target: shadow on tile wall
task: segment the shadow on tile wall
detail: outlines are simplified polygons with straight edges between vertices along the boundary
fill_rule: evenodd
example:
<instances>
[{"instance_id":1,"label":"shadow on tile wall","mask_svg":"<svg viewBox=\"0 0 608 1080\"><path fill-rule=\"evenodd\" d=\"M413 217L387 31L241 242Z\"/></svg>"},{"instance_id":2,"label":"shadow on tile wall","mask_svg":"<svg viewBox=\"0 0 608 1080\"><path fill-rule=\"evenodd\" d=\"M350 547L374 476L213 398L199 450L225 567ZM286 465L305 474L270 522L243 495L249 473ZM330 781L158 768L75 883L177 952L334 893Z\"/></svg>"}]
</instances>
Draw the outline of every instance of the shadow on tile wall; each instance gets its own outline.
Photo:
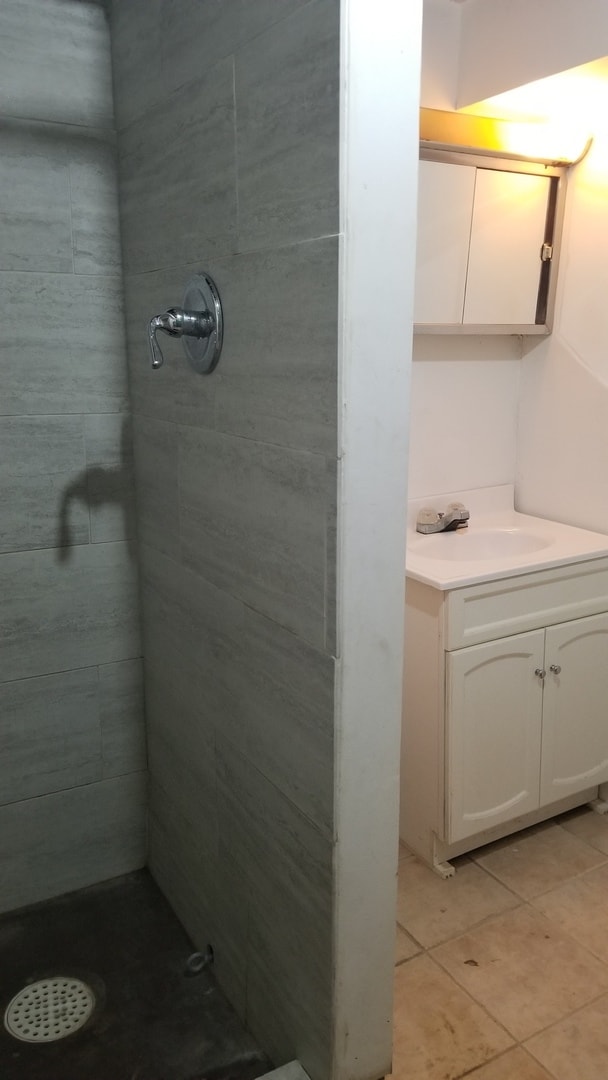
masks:
<instances>
[{"instance_id":1,"label":"shadow on tile wall","mask_svg":"<svg viewBox=\"0 0 608 1080\"><path fill-rule=\"evenodd\" d=\"M133 493L132 429L130 418L126 417L121 420L122 427L118 463L109 465L92 464L77 474L64 488L59 501L57 519L56 557L59 562L66 562L70 560L76 525L72 525L73 517L77 520L78 506L83 507L89 514L92 532L98 536L116 520L116 531L121 533L127 544L130 559L135 560L137 556L137 547L135 539L135 513Z\"/></svg>"}]
</instances>

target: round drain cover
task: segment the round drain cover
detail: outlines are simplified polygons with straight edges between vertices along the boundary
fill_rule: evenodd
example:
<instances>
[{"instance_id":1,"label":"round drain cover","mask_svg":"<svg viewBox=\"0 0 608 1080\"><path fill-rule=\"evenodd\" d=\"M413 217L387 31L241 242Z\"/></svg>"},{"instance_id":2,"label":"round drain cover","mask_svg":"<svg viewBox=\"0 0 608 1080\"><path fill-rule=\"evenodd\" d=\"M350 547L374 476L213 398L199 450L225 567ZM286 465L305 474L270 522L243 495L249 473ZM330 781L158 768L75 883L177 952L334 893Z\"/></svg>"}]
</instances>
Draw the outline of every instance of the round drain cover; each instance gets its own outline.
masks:
<instances>
[{"instance_id":1,"label":"round drain cover","mask_svg":"<svg viewBox=\"0 0 608 1080\"><path fill-rule=\"evenodd\" d=\"M85 1024L95 1008L95 997L91 988L78 979L56 976L28 984L10 1002L4 1015L4 1026L11 1035L20 1040L31 1043L41 1043L55 1041L71 1035Z\"/></svg>"}]
</instances>

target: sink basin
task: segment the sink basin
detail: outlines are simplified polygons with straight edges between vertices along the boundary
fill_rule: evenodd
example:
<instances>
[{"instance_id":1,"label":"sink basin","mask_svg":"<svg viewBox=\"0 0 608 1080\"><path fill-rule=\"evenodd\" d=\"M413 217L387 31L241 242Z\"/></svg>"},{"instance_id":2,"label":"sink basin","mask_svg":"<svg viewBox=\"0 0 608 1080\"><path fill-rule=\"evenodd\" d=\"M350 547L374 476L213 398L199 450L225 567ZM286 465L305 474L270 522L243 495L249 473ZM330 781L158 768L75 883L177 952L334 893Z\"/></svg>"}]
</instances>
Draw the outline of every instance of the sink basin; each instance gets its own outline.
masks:
<instances>
[{"instance_id":1,"label":"sink basin","mask_svg":"<svg viewBox=\"0 0 608 1080\"><path fill-rule=\"evenodd\" d=\"M500 485L492 488L463 490L412 500L408 507L408 527L406 567L407 578L443 591L473 584L498 580L597 558L608 557L608 536L558 522L521 513L514 509L514 490L512 485ZM419 510L432 506L441 513L453 501L462 502L471 513L468 527L447 533L421 534L414 531Z\"/></svg>"},{"instance_id":2,"label":"sink basin","mask_svg":"<svg viewBox=\"0 0 608 1080\"><path fill-rule=\"evenodd\" d=\"M455 561L487 560L507 557L510 558L533 553L550 546L552 542L550 538L526 529L516 527L510 528L505 527L475 528L470 526L452 532L424 535L418 534L412 544L413 551L428 558Z\"/></svg>"}]
</instances>

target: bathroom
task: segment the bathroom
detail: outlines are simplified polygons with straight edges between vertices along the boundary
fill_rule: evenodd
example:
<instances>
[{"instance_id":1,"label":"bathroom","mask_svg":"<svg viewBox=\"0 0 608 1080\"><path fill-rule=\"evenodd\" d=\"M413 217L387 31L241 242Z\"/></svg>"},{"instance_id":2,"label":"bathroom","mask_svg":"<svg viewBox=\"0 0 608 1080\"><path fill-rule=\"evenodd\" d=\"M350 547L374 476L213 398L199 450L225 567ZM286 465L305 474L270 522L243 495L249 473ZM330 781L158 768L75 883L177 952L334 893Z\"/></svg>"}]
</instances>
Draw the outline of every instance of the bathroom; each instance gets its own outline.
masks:
<instances>
[{"instance_id":1,"label":"bathroom","mask_svg":"<svg viewBox=\"0 0 608 1080\"><path fill-rule=\"evenodd\" d=\"M507 654L508 640L498 631L445 646L446 698L445 759L434 741L434 698L426 693L429 681L437 680L436 625L447 635L465 634L476 624L446 598L442 623L419 576L407 586L405 704L420 739L410 738L411 761L401 820L421 858L404 848L400 863L393 1075L418 1079L470 1076L484 1080L587 1080L605 1075L608 1053L605 1037L608 911L605 900L608 822L585 806L543 818L544 803L520 822L532 827L508 836L519 810L506 805L506 763L478 784L471 804L460 801L456 763L466 777L479 777L478 762L500 745L505 762L525 726L530 732L538 714L523 707L527 686L523 674L528 626L512 623L513 649L521 648L522 670L512 668L496 696L484 697L480 687L491 688L489 672L470 685L468 701L485 703L484 728L461 730L461 690L468 675ZM574 25L565 5L548 5L425 0L421 106L441 110L470 105L481 115L538 116L527 83L564 71L569 77L552 82L552 110L558 138L578 126L580 151L594 138L581 162L569 168L553 330L550 336L416 334L414 339L408 498L441 510L456 497L472 508L468 532L474 529L473 493L512 484L519 512L597 532L602 545L608 530L605 476L608 459L605 412L608 401L603 294L605 274L599 262L606 220L606 111L605 13L595 4L577 6ZM581 668L585 690L571 703L578 741L592 682L599 688L600 725L603 730L605 645L597 661ZM541 746L551 745L552 709L561 669L552 656L547 662ZM427 830L437 789L444 791L438 761L445 765L446 834L433 847ZM488 621L500 624L501 584L489 582L455 590L488 603ZM500 744L500 724L520 687L522 707ZM408 539L410 569L418 576L424 535L419 546ZM538 692L545 666L539 662L537 675L530 664L530 694ZM479 103L515 86L518 92L485 106ZM606 610L599 579L592 611ZM475 834L475 814L496 836ZM571 69L594 59L577 83ZM444 562L441 569L456 576L455 563ZM407 777L407 736L401 760ZM443 701L436 728L443 733ZM528 618L536 617L522 592ZM504 580L504 599L515 595ZM450 546L463 552L467 540ZM477 735L480 750L466 738Z\"/></svg>"},{"instance_id":2,"label":"bathroom","mask_svg":"<svg viewBox=\"0 0 608 1080\"><path fill-rule=\"evenodd\" d=\"M112 5L114 109L105 5L80 0L4 0L1 11L3 186L2 226L3 386L7 531L2 538L3 698L10 725L1 811L3 912L138 870L146 861L198 949L212 942L216 979L274 1064L299 1059L312 1077L377 1077L389 1070L405 520L405 470L417 148L420 6L379 3L372 27L358 4L345 4L339 36L336 2L264 3L222 5L184 0L116 0ZM412 447L438 422L448 431L455 399L471 439L469 457L412 458L411 491L516 481L522 508L608 532L601 482L605 457L601 410L601 275L590 272L601 245L585 244L585 307L594 299L592 340L572 344L592 359L583 367L545 342L522 358L518 339L484 340L413 369ZM181 302L186 281L203 268L217 281L226 319L225 353L210 379L189 377L180 341L162 340L166 363L158 373L150 369L145 331L151 316ZM374 342L382 363L370 363L370 265L398 287L374 291ZM118 142L123 257L119 250L113 157ZM338 122L348 178L338 217ZM340 562L335 581L336 472L340 470ZM148 796L142 735L142 654L145 658ZM338 116L340 49L350 111ZM568 451L563 427L581 449L584 473ZM133 435L139 573L134 559ZM581 202L579 214L581 245L591 227ZM277 138L279 171L263 148ZM569 334L587 331L570 311ZM202 194L196 183L201 163L209 180ZM377 123L380 101L392 123ZM342 449L335 451L338 412ZM289 362L289 383L277 376Z\"/></svg>"}]
</instances>

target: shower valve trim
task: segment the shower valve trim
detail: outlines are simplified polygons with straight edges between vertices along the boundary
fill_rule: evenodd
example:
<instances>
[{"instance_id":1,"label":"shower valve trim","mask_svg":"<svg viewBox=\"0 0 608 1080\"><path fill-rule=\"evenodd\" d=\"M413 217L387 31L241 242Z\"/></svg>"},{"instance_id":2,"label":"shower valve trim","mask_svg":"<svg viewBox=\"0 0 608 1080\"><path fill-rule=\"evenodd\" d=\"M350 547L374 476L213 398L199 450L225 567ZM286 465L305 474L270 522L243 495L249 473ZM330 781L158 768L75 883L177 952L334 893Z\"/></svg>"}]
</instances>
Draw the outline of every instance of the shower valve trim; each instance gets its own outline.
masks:
<instances>
[{"instance_id":1,"label":"shower valve trim","mask_svg":"<svg viewBox=\"0 0 608 1080\"><path fill-rule=\"evenodd\" d=\"M173 307L150 318L148 330L148 339L151 367L156 370L164 364L164 357L156 334L161 330L172 337L181 337L188 360L192 368L199 373L210 374L217 366L223 342L223 316L220 298L213 280L205 273L200 273L191 279L186 286L183 307Z\"/></svg>"}]
</instances>

